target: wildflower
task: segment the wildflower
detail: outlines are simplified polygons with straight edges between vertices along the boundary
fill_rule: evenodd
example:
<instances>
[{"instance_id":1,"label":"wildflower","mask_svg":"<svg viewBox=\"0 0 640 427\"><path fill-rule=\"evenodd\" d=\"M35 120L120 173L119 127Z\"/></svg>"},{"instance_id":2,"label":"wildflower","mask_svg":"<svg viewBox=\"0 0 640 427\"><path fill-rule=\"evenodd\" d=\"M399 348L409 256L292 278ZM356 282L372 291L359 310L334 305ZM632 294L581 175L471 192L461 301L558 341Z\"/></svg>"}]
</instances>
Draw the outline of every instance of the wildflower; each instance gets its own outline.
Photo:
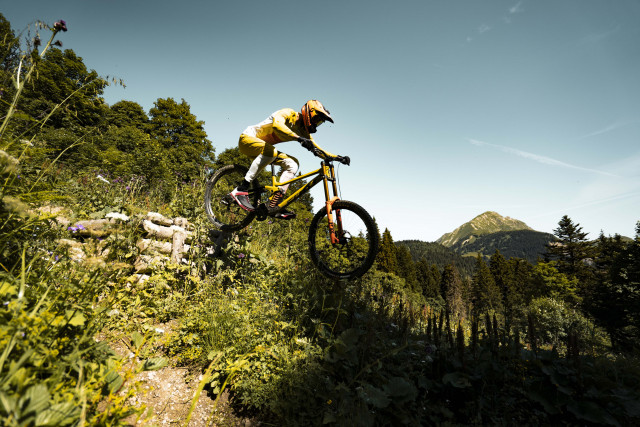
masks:
<instances>
[{"instance_id":1,"label":"wildflower","mask_svg":"<svg viewBox=\"0 0 640 427\"><path fill-rule=\"evenodd\" d=\"M66 22L64 20L60 20L56 22L55 22L53 27L55 32L61 31L66 32L67 30Z\"/></svg>"},{"instance_id":2,"label":"wildflower","mask_svg":"<svg viewBox=\"0 0 640 427\"><path fill-rule=\"evenodd\" d=\"M131 188L128 184L125 189L126 189L128 192Z\"/></svg>"},{"instance_id":3,"label":"wildflower","mask_svg":"<svg viewBox=\"0 0 640 427\"><path fill-rule=\"evenodd\" d=\"M72 231L70 232L74 233L78 231L78 227L73 226L69 226L71 227L68 227L68 231Z\"/></svg>"},{"instance_id":4,"label":"wildflower","mask_svg":"<svg viewBox=\"0 0 640 427\"><path fill-rule=\"evenodd\" d=\"M269 220L267 224L271 224L274 222L270 220L270 222Z\"/></svg>"},{"instance_id":5,"label":"wildflower","mask_svg":"<svg viewBox=\"0 0 640 427\"><path fill-rule=\"evenodd\" d=\"M241 259L245 258L246 255L243 253L239 253L238 256L239 259Z\"/></svg>"},{"instance_id":6,"label":"wildflower","mask_svg":"<svg viewBox=\"0 0 640 427\"><path fill-rule=\"evenodd\" d=\"M85 227L81 224L77 224L78 231L79 230L85 230Z\"/></svg>"}]
</instances>

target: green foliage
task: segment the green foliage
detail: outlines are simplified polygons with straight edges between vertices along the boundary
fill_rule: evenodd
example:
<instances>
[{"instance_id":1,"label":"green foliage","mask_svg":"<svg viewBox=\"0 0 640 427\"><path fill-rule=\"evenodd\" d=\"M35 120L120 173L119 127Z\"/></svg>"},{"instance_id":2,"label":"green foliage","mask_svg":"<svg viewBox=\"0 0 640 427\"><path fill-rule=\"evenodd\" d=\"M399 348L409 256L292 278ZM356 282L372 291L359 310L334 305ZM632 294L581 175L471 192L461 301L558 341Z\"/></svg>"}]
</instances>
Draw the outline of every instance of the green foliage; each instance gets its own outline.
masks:
<instances>
[{"instance_id":1,"label":"green foliage","mask_svg":"<svg viewBox=\"0 0 640 427\"><path fill-rule=\"evenodd\" d=\"M529 314L533 319L538 330L537 337L540 345L551 347L556 349L565 348L570 333L576 334L583 347L583 352L588 350L592 354L600 354L609 344L605 334L580 312L575 310L568 303L552 298L539 298L532 301L529 307ZM520 325L524 329L525 325Z\"/></svg>"},{"instance_id":2,"label":"green foliage","mask_svg":"<svg viewBox=\"0 0 640 427\"><path fill-rule=\"evenodd\" d=\"M574 277L569 277L558 270L555 262L540 262L534 267L533 274L533 285L538 289L540 295L548 295L552 298L574 305L578 304L582 300L578 294L578 289L579 281Z\"/></svg>"},{"instance_id":3,"label":"green foliage","mask_svg":"<svg viewBox=\"0 0 640 427\"><path fill-rule=\"evenodd\" d=\"M110 106L106 121L109 126L122 127L133 127L141 131L145 131L147 129L149 122L149 117L140 104L130 101L122 100Z\"/></svg>"},{"instance_id":4,"label":"green foliage","mask_svg":"<svg viewBox=\"0 0 640 427\"><path fill-rule=\"evenodd\" d=\"M589 268L586 261L594 256L593 245L586 238L588 233L584 233L579 225L573 222L566 214L558 223L558 228L554 230L554 234L559 241L548 244L546 257L553 261L557 261L559 271L569 275L585 279L590 276Z\"/></svg>"},{"instance_id":5,"label":"green foliage","mask_svg":"<svg viewBox=\"0 0 640 427\"><path fill-rule=\"evenodd\" d=\"M179 105L173 98L163 99L159 98L149 112L150 119L148 127L150 136L156 139L165 151L169 168L178 176L178 182L195 180L200 174L203 168L212 156L214 151L203 128L204 122L198 120L190 111L190 107L183 99Z\"/></svg>"},{"instance_id":6,"label":"green foliage","mask_svg":"<svg viewBox=\"0 0 640 427\"><path fill-rule=\"evenodd\" d=\"M0 12L0 69L3 71L9 71L14 69L18 62L19 58L19 38L15 36L15 32L11 27L10 23ZM5 85L4 80L5 76L3 76L3 86Z\"/></svg>"},{"instance_id":7,"label":"green foliage","mask_svg":"<svg viewBox=\"0 0 640 427\"><path fill-rule=\"evenodd\" d=\"M634 350L638 342L638 238L632 243L602 241L593 259L594 276L584 275L585 258L573 265L568 256L535 266L523 259L506 259L497 251L489 261L460 258L440 245L409 241L395 245L387 229L376 267L352 283L329 281L308 262L307 231L312 216L310 199L299 200L293 207L299 215L295 221L257 221L227 239L216 258L209 255L210 240L201 210L203 169L213 164L211 145L186 103L159 99L148 117L139 105L125 100L108 108L100 101L100 79L71 51L54 51L38 60L30 52L24 65L42 67L43 81L31 84L18 111L2 103L7 116L2 128L0 222L0 415L7 425L117 425L144 412L127 402L142 391L133 376L140 371L162 369L170 361L204 373L198 393L217 395L228 389L235 408L274 425L488 425L638 424L640 367ZM195 227L187 264L160 263L152 267L145 281L129 273L138 254L136 217L151 210L188 218ZM116 211L132 216L134 221L102 241L84 236L84 263L72 261L58 238L77 237L50 218L37 216L34 202L62 202L72 213L71 222ZM131 360L116 358L103 337L117 337L134 356ZM219 163L245 163L249 160L233 149L220 153ZM607 330L607 335L582 311L581 298L588 298L592 313ZM175 325L169 338L161 339L155 331L159 321ZM9 52L3 66L15 65L15 45L5 44L1 52ZM493 312L482 320L468 315L472 301L478 311ZM35 132L29 145L20 142L15 136L26 130ZM596 276L599 287L592 293L579 291ZM12 44L16 37L0 18L0 29ZM631 352L624 356L609 351L609 335L617 348ZM571 222L564 219L560 239L569 234ZM148 345L158 341L163 355ZM6 94L21 95L15 87Z\"/></svg>"},{"instance_id":8,"label":"green foliage","mask_svg":"<svg viewBox=\"0 0 640 427\"><path fill-rule=\"evenodd\" d=\"M640 347L640 221L636 226L636 233L635 240L627 246L622 245L619 239L601 242L603 256L597 259L599 263L610 266L606 271L607 275L601 275L590 302L590 311L609 333L616 349L623 351L637 351Z\"/></svg>"},{"instance_id":9,"label":"green foliage","mask_svg":"<svg viewBox=\"0 0 640 427\"><path fill-rule=\"evenodd\" d=\"M524 259L531 263L536 263L539 258L545 253L548 244L557 240L552 234L540 232L532 230L512 230L510 231L500 231L493 233L478 236L472 241L462 240L451 246L451 250L463 255L474 253L481 253L486 259L497 250L501 252L505 258L509 259L514 257Z\"/></svg>"},{"instance_id":10,"label":"green foliage","mask_svg":"<svg viewBox=\"0 0 640 427\"><path fill-rule=\"evenodd\" d=\"M488 312L493 313L502 309L502 295L501 290L496 283L494 276L482 257L479 254L476 259L477 263L476 271L471 282L471 291L473 307L473 311L476 316L480 316Z\"/></svg>"},{"instance_id":11,"label":"green foliage","mask_svg":"<svg viewBox=\"0 0 640 427\"><path fill-rule=\"evenodd\" d=\"M404 245L408 247L413 258L416 262L423 259L431 265L435 265L441 272L448 264L455 264L458 270L463 277L469 277L473 274L475 263L474 258L467 256L463 257L455 252L439 243L431 242L425 242L417 240L405 240L395 243L398 245Z\"/></svg>"},{"instance_id":12,"label":"green foliage","mask_svg":"<svg viewBox=\"0 0 640 427\"><path fill-rule=\"evenodd\" d=\"M72 130L83 127L100 125L107 110L101 96L108 82L102 78L93 70L88 70L81 59L70 49L62 50L55 48L49 49L38 65L38 76L33 81L33 85L28 85L25 90L19 106L21 110L37 122L43 123L42 118L46 117L46 126L57 128L63 127ZM65 108L59 108L63 103Z\"/></svg>"},{"instance_id":13,"label":"green foliage","mask_svg":"<svg viewBox=\"0 0 640 427\"><path fill-rule=\"evenodd\" d=\"M393 241L393 239L389 230L385 229L383 233L378 254L376 260L377 268L382 271L390 273L398 273L398 265L396 253L397 249Z\"/></svg>"},{"instance_id":14,"label":"green foliage","mask_svg":"<svg viewBox=\"0 0 640 427\"><path fill-rule=\"evenodd\" d=\"M441 294L446 302L446 306L448 311L458 317L465 317L467 314L468 290L455 265L451 264L445 267L441 277L440 287L441 289Z\"/></svg>"}]
</instances>

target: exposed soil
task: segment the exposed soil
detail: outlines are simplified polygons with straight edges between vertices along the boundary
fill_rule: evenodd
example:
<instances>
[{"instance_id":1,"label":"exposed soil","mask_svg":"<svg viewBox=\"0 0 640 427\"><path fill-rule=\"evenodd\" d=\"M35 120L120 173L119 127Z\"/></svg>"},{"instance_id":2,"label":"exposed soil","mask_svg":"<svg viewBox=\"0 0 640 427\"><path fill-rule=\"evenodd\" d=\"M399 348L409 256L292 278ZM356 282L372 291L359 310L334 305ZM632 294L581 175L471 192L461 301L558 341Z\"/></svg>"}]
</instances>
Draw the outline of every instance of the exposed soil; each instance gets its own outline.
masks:
<instances>
[{"instance_id":1,"label":"exposed soil","mask_svg":"<svg viewBox=\"0 0 640 427\"><path fill-rule=\"evenodd\" d=\"M147 408L140 420L132 417L126 420L133 426L184 426L200 381L203 376L194 373L185 368L168 366L156 371L140 372L131 382L140 382L142 392L131 399L130 403L134 406ZM217 401L204 390L202 390L188 424L189 427L219 426L258 426L262 424L258 421L238 416L230 405L228 392L224 392ZM133 355L122 339L107 339L110 346L119 356L132 359ZM172 324L158 325L157 330L165 334L170 332Z\"/></svg>"}]
</instances>

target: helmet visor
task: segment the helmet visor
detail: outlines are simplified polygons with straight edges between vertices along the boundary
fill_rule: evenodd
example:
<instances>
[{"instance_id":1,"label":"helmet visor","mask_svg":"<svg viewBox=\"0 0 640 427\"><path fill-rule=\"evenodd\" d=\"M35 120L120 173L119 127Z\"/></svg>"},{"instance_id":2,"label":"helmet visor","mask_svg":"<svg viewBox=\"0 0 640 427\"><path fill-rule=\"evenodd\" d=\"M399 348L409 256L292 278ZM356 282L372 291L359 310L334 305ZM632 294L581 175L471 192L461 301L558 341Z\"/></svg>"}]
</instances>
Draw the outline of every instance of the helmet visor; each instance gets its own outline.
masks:
<instances>
[{"instance_id":1,"label":"helmet visor","mask_svg":"<svg viewBox=\"0 0 640 427\"><path fill-rule=\"evenodd\" d=\"M325 122L325 118L321 116L323 115L318 114L311 119L312 124L317 127L318 126Z\"/></svg>"}]
</instances>

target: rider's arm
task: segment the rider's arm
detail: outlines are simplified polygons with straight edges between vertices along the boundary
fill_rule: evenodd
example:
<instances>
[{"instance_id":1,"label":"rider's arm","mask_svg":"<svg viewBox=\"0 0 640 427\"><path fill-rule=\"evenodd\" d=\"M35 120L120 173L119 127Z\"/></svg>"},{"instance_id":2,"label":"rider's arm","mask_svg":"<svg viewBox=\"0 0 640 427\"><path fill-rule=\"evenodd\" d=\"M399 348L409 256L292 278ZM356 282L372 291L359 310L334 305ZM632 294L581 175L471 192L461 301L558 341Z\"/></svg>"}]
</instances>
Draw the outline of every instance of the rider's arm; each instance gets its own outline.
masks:
<instances>
[{"instance_id":1,"label":"rider's arm","mask_svg":"<svg viewBox=\"0 0 640 427\"><path fill-rule=\"evenodd\" d=\"M274 113L272 127L278 138L284 141L291 140L298 140L300 137L287 125L287 121L293 122L297 119L297 114L294 110L285 108ZM312 136L309 137L315 147L326 154L331 157L336 157L336 155L331 153L317 145Z\"/></svg>"},{"instance_id":2,"label":"rider's arm","mask_svg":"<svg viewBox=\"0 0 640 427\"><path fill-rule=\"evenodd\" d=\"M336 155L329 152L330 151L325 150L318 145L313 139L314 138L310 137L311 141L312 141L314 146L321 151L325 153L329 156L332 157L336 157Z\"/></svg>"},{"instance_id":3,"label":"rider's arm","mask_svg":"<svg viewBox=\"0 0 640 427\"><path fill-rule=\"evenodd\" d=\"M282 109L273 114L273 118L272 127L274 132L279 139L283 141L297 140L300 136L293 132L287 124L287 118L291 121L293 113L294 118L296 114L294 110L290 109Z\"/></svg>"}]
</instances>

